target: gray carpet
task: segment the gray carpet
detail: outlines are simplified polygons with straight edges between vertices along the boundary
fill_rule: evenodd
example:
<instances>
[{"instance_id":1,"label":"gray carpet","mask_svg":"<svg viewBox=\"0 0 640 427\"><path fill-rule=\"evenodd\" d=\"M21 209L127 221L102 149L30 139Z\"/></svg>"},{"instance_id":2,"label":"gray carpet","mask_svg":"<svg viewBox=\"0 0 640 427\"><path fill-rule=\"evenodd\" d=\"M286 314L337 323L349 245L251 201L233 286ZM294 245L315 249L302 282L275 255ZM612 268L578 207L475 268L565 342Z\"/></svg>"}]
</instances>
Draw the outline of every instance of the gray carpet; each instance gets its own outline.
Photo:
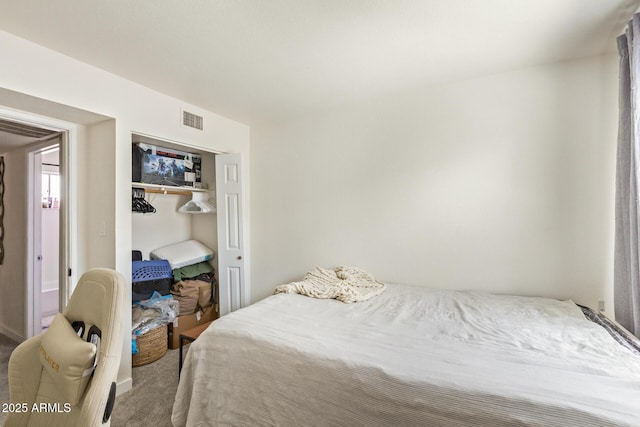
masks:
<instances>
[{"instance_id":1,"label":"gray carpet","mask_svg":"<svg viewBox=\"0 0 640 427\"><path fill-rule=\"evenodd\" d=\"M5 336L0 334L0 404L9 402L8 373L8 365L10 354L17 345L18 344ZM4 422L6 415L0 411L0 424L1 426Z\"/></svg>"},{"instance_id":2,"label":"gray carpet","mask_svg":"<svg viewBox=\"0 0 640 427\"><path fill-rule=\"evenodd\" d=\"M144 427L148 426L159 427L172 427L170 416L178 384L178 368L179 350L168 350L161 359L148 365L132 368L133 387L130 391L118 396L113 411L111 425L115 427Z\"/></svg>"},{"instance_id":3,"label":"gray carpet","mask_svg":"<svg viewBox=\"0 0 640 427\"><path fill-rule=\"evenodd\" d=\"M178 384L178 360L179 350L169 350L161 359L148 365L132 368L133 389L118 396L112 414L111 425L115 427L171 427L170 419L172 407ZM0 334L0 404L9 402L8 377L7 373L9 356L17 344L4 336ZM5 416L0 412L0 425L4 423Z\"/></svg>"}]
</instances>

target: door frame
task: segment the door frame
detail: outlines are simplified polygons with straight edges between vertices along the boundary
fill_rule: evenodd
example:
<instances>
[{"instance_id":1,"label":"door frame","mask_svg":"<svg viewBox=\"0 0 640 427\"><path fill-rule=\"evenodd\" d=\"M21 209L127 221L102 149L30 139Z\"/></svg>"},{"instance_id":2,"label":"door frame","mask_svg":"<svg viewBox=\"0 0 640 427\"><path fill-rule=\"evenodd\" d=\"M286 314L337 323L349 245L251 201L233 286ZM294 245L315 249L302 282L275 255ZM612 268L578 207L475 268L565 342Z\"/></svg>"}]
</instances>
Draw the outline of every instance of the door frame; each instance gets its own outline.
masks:
<instances>
[{"instance_id":1,"label":"door frame","mask_svg":"<svg viewBox=\"0 0 640 427\"><path fill-rule=\"evenodd\" d=\"M220 316L227 314L232 311L249 305L251 292L250 269L250 255L249 246L246 237L250 224L246 221L247 213L246 193L244 189L249 178L245 175L242 163L242 154L226 152L203 146L180 142L134 130L130 134L156 140L167 145L167 147L181 150L190 149L201 152L206 152L214 155L216 159L223 155L240 155L240 163L239 178L242 186L240 219L242 231L239 237L242 247L235 257L240 256L238 264L242 274L240 285L233 296L235 298L233 306L229 303L223 303L223 299L230 301L231 287L229 281L222 276L221 257L221 242L220 217L221 211L219 195L220 186L216 169L216 186L215 190L216 204L216 227L218 228L217 269L218 280L216 310ZM223 286L230 289L222 291ZM217 166L218 160L214 160Z\"/></svg>"},{"instance_id":2,"label":"door frame","mask_svg":"<svg viewBox=\"0 0 640 427\"><path fill-rule=\"evenodd\" d=\"M34 164L39 154L55 145L59 145L59 162L60 188L61 194L59 212L59 284L58 309L61 313L68 303L72 290L73 282L69 272L71 266L76 264L76 253L70 249L77 247L75 229L70 225L78 222L73 220L75 216L75 200L69 195L77 193L73 190L74 184L69 171L73 165L69 163L70 142L75 136L71 129L55 129L60 131L59 137L53 145L50 140L34 144L28 147L27 188L27 249L25 315L26 339L41 333L40 308L41 274L37 273L37 260L40 250L38 239L42 233L35 232L36 222L40 216L36 212L39 207L36 202L41 198L36 191L42 184L34 182L41 177L36 178L36 172L41 169L41 165Z\"/></svg>"},{"instance_id":3,"label":"door frame","mask_svg":"<svg viewBox=\"0 0 640 427\"><path fill-rule=\"evenodd\" d=\"M31 309L31 324L26 325L32 336L41 333L41 317L42 267L41 257L42 237L42 210L40 204L42 165L41 157L43 153L55 147L61 148L64 133L59 133L53 137L27 147L28 174L27 187L28 223L27 230L29 255L27 257L27 287L32 296L31 301L28 305ZM61 231L59 223L58 234L60 235ZM60 309L60 299L57 305Z\"/></svg>"},{"instance_id":4,"label":"door frame","mask_svg":"<svg viewBox=\"0 0 640 427\"><path fill-rule=\"evenodd\" d=\"M73 123L0 106L0 117L7 120L61 132L60 151L60 173L61 185L60 222L59 233L60 237L59 284L59 311L63 311L69 300L75 281L75 271L72 275L72 266L77 265L77 244L78 240L77 223L77 202L72 195L77 194L77 168L78 126ZM25 148L27 155L25 167L25 182L27 182L27 229L24 274L25 279L24 326L23 337L27 339L40 333L41 325L34 325L34 298L39 298L34 295L34 288L33 265L36 257L33 239L33 218L35 194L31 182L33 175L31 155L38 150L42 151L42 146L47 145L47 141L35 143Z\"/></svg>"}]
</instances>

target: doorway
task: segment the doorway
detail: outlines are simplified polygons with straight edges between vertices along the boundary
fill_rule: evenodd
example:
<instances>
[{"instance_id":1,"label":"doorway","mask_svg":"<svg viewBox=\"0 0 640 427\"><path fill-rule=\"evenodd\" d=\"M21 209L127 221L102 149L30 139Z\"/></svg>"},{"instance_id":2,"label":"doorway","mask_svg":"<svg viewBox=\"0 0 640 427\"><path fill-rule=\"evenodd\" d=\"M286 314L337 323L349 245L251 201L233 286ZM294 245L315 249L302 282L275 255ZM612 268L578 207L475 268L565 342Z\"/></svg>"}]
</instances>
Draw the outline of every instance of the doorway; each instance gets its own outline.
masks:
<instances>
[{"instance_id":1,"label":"doorway","mask_svg":"<svg viewBox=\"0 0 640 427\"><path fill-rule=\"evenodd\" d=\"M0 151L10 156L15 165L24 160L21 179L15 172L21 170L14 167L13 187L21 181L25 186L23 191L13 191L11 203L14 214L22 211L26 216L23 224L25 233L23 239L11 241L13 252L25 251L19 262L4 266L4 276L23 278L24 296L24 336L18 332L13 334L18 340L27 339L42 332L42 317L59 311L64 308L68 284L66 280L66 268L60 266L69 264L68 244L69 238L67 222L69 203L65 203L68 174L65 161L68 150L69 136L76 128L60 121L13 110L0 109ZM51 211L43 212L43 188L52 195ZM58 198L57 209L53 210L54 198ZM43 265L44 253L47 260ZM43 165L44 162L54 166Z\"/></svg>"},{"instance_id":2,"label":"doorway","mask_svg":"<svg viewBox=\"0 0 640 427\"><path fill-rule=\"evenodd\" d=\"M66 303L65 298L68 286L64 266L68 264L65 242L69 239L64 232L68 214L63 207L68 203L66 199L63 153L67 136L67 131L57 130L54 134L26 148L28 167L26 172L27 190L27 246L26 269L26 321L27 337L38 335L47 329L56 313L62 310Z\"/></svg>"}]
</instances>

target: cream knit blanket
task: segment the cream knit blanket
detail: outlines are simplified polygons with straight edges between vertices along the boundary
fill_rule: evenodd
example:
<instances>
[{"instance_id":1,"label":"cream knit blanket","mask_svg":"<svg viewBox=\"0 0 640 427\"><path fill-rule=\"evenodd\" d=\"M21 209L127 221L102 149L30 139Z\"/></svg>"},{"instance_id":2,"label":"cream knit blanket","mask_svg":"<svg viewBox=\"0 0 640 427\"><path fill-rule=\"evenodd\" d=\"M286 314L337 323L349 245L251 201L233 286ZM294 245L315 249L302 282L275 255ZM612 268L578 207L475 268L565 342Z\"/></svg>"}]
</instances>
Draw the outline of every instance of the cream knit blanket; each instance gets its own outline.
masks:
<instances>
[{"instance_id":1,"label":"cream knit blanket","mask_svg":"<svg viewBox=\"0 0 640 427\"><path fill-rule=\"evenodd\" d=\"M305 275L302 281L281 285L276 288L274 293L295 293L321 299L336 299L346 303L350 303L363 301L380 294L385 291L386 285L378 281L371 275L355 267L340 266L334 270L330 270L316 267Z\"/></svg>"}]
</instances>

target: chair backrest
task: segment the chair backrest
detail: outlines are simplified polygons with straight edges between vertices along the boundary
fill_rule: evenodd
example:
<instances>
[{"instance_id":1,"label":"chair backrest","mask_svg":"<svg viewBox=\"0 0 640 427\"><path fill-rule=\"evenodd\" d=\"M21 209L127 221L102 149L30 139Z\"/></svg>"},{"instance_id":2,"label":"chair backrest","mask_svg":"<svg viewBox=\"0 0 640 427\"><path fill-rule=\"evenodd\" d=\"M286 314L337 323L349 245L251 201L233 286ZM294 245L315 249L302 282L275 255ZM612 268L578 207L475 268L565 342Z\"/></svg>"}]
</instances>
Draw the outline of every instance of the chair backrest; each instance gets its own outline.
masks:
<instances>
[{"instance_id":1,"label":"chair backrest","mask_svg":"<svg viewBox=\"0 0 640 427\"><path fill-rule=\"evenodd\" d=\"M81 321L86 325L85 335L92 325L100 329L102 335L100 351L111 353L116 345L119 354L121 350L124 332L123 327L124 294L126 282L122 276L114 270L103 268L97 268L88 271L81 276L68 304L63 313L70 322Z\"/></svg>"}]
</instances>

